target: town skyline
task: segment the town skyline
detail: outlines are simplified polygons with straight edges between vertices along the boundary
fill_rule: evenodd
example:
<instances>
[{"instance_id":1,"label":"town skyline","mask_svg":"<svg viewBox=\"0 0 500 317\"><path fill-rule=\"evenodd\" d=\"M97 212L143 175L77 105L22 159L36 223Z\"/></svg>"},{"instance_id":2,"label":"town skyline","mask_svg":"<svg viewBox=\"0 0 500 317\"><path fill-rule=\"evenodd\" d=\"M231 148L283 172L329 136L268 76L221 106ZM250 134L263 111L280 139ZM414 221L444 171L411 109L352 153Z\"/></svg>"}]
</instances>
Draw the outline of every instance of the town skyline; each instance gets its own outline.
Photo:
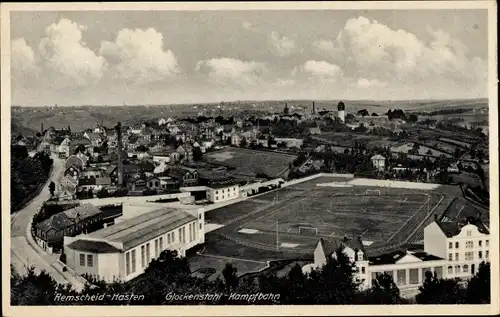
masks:
<instances>
[{"instance_id":1,"label":"town skyline","mask_svg":"<svg viewBox=\"0 0 500 317\"><path fill-rule=\"evenodd\" d=\"M487 10L444 10L419 12L418 18L409 11L330 10L326 11L279 11L121 12L16 12L11 14L11 72L12 104L21 106L120 105L214 103L222 101L251 100L259 101L270 100L413 100L474 99L487 97Z\"/></svg>"}]
</instances>

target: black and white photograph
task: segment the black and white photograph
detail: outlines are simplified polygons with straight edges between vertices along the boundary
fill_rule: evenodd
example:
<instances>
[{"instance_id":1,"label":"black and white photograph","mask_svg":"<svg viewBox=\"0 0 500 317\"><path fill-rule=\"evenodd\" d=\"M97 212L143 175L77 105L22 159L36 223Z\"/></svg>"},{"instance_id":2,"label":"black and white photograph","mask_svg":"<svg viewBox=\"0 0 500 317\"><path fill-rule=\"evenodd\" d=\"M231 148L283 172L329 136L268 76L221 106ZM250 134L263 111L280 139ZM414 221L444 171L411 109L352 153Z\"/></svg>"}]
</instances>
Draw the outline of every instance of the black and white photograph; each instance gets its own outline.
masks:
<instances>
[{"instance_id":1,"label":"black and white photograph","mask_svg":"<svg viewBox=\"0 0 500 317\"><path fill-rule=\"evenodd\" d=\"M309 314L327 306L325 313L374 314L381 305L391 305L388 311L422 314L431 308L448 307L447 314L469 313L498 314L498 138L496 5L494 1L419 2L229 3L109 4L2 5L2 183L3 303L9 307L6 316L20 316L20 308L32 307L28 314L58 316L58 309L67 309L65 315L105 315L108 311L95 306L119 307L113 314L175 315L172 306L189 309L181 315L204 314L226 308L224 315L280 313L280 306L293 316L295 306ZM161 306L157 312L142 306Z\"/></svg>"}]
</instances>

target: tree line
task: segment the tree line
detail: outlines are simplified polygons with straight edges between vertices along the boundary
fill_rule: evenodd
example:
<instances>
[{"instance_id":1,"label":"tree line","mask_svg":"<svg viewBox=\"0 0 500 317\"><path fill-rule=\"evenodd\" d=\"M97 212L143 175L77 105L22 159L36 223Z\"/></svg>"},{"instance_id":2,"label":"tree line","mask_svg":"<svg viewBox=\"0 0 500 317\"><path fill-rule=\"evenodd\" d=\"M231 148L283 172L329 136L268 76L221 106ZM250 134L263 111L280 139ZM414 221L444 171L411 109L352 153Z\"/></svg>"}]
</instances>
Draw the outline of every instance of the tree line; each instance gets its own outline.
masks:
<instances>
[{"instance_id":1,"label":"tree line","mask_svg":"<svg viewBox=\"0 0 500 317\"><path fill-rule=\"evenodd\" d=\"M391 275L383 274L376 277L371 288L362 290L354 275L354 266L343 252L337 249L335 258L329 258L326 265L305 275L298 264L292 267L287 274L279 275L273 270L261 274L238 277L236 268L228 263L222 271L222 278L218 277L214 280L194 276L191 271L188 259L178 257L175 251L166 250L146 268L145 273L131 281L106 283L91 276L85 276L90 281L80 293L66 285L58 284L44 271L37 275L32 267L25 276L21 276L11 267L11 305L175 305L190 304L227 305L268 304L296 305L327 304L408 304L413 302L402 297ZM442 279L428 271L415 299L418 304L483 304L490 303L490 263L481 263L477 273L468 282L464 283L457 279ZM55 297L57 293L69 296L124 293L145 294L144 298L140 300L117 301L106 297L101 301L92 303L83 301L65 302L58 301ZM217 301L202 299L192 302L169 300L166 295L171 293L188 294L219 293L223 295ZM249 294L261 293L278 295L271 298L252 301L231 299L230 293Z\"/></svg>"},{"instance_id":2,"label":"tree line","mask_svg":"<svg viewBox=\"0 0 500 317\"><path fill-rule=\"evenodd\" d=\"M11 145L11 174L10 178L11 184L11 213L12 213L22 208L25 203L30 200L47 181L52 167L53 161L47 153L43 152L38 152L32 157L29 156L26 146Z\"/></svg>"}]
</instances>

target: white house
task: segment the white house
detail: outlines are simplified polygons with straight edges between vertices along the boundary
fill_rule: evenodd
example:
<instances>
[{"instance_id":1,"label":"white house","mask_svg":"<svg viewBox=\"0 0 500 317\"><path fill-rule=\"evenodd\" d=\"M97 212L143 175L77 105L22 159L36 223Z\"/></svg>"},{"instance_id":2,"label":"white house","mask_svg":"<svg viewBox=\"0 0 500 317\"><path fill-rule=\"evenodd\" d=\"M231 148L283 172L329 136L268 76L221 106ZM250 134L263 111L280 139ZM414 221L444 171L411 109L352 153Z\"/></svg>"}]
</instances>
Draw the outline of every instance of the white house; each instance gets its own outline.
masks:
<instances>
[{"instance_id":1,"label":"white house","mask_svg":"<svg viewBox=\"0 0 500 317\"><path fill-rule=\"evenodd\" d=\"M469 277L477 272L478 265L484 261L489 261L489 230L479 221L472 223L469 221L462 224L456 221L452 222L435 221L424 228L424 251L446 259L447 260L446 275L452 277Z\"/></svg>"},{"instance_id":2,"label":"white house","mask_svg":"<svg viewBox=\"0 0 500 317\"><path fill-rule=\"evenodd\" d=\"M446 222L434 221L424 229L424 251L400 250L368 257L363 247L362 241L345 239L339 242L332 242L320 239L314 252L314 263L303 266L303 272L307 273L326 264L326 258L336 256L334 251L339 248L347 255L354 266L355 279L361 283L361 288L370 288L374 279L379 275L385 273L393 277L395 283L402 292L408 293L417 291L425 279L425 275L428 271L434 273L441 278L454 278L467 279L476 274L479 264L484 261L489 261L489 230L479 221L465 223L461 225L457 222Z\"/></svg>"},{"instance_id":3,"label":"white house","mask_svg":"<svg viewBox=\"0 0 500 317\"><path fill-rule=\"evenodd\" d=\"M158 121L158 125L160 126L165 124L168 122L163 118L162 118Z\"/></svg>"},{"instance_id":4,"label":"white house","mask_svg":"<svg viewBox=\"0 0 500 317\"><path fill-rule=\"evenodd\" d=\"M379 154L372 156L371 159L373 166L379 171L384 171L385 167L385 161L386 161L385 157Z\"/></svg>"},{"instance_id":5,"label":"white house","mask_svg":"<svg viewBox=\"0 0 500 317\"><path fill-rule=\"evenodd\" d=\"M206 194L208 200L214 203L225 201L238 198L240 193L239 185L212 185L209 187L207 187Z\"/></svg>"},{"instance_id":6,"label":"white house","mask_svg":"<svg viewBox=\"0 0 500 317\"><path fill-rule=\"evenodd\" d=\"M66 256L66 264L80 274L90 274L109 282L114 280L127 281L132 279L143 273L151 261L159 256L161 252L167 249L176 250L180 256L185 256L186 251L199 244L204 243L204 214L202 210L180 210L168 208L163 208L158 210L145 213L135 217L86 235L79 235L75 237L64 237L64 252Z\"/></svg>"}]
</instances>

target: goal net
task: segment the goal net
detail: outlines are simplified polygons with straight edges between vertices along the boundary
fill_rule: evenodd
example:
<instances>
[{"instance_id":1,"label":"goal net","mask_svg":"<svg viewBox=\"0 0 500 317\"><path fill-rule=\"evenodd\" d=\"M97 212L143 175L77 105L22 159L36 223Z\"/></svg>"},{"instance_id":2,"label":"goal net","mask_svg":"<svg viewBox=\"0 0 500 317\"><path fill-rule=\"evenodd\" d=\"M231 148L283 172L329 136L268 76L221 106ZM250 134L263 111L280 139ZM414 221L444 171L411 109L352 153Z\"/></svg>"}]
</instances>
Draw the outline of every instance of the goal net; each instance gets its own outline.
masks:
<instances>
[{"instance_id":1,"label":"goal net","mask_svg":"<svg viewBox=\"0 0 500 317\"><path fill-rule=\"evenodd\" d=\"M298 230L300 235L317 235L318 233L318 229L313 227L299 227Z\"/></svg>"},{"instance_id":2,"label":"goal net","mask_svg":"<svg viewBox=\"0 0 500 317\"><path fill-rule=\"evenodd\" d=\"M365 191L365 195L371 195L380 196L381 194L380 190L376 189L368 189Z\"/></svg>"}]
</instances>

